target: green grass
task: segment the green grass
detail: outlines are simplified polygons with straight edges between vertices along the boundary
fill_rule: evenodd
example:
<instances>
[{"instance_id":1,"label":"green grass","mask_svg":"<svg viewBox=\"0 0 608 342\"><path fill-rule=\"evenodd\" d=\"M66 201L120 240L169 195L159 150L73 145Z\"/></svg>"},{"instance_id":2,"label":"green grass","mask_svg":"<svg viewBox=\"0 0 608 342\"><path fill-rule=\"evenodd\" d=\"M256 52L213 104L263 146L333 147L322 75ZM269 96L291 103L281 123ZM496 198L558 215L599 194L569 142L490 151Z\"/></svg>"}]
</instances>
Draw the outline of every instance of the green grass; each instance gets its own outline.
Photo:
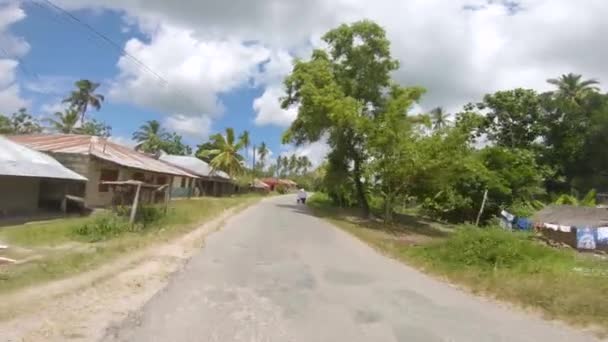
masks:
<instances>
[{"instance_id":1,"label":"green grass","mask_svg":"<svg viewBox=\"0 0 608 342\"><path fill-rule=\"evenodd\" d=\"M0 293L6 293L28 286L64 277L93 269L115 258L146 246L162 241L166 241L189 232L205 222L219 215L226 209L252 204L262 198L256 194L222 198L206 198L172 201L169 208L169 213L149 228L138 232L124 232L108 240L90 243L83 237L73 232L80 226L94 221L96 217L54 220L49 222L10 227L0 229L0 240L10 245L10 249L27 248L31 254L41 257L23 264L4 267L0 267Z\"/></svg>"},{"instance_id":2,"label":"green grass","mask_svg":"<svg viewBox=\"0 0 608 342\"><path fill-rule=\"evenodd\" d=\"M387 226L376 222L371 224L365 220L353 219L353 213L333 208L325 197L313 195L309 202L315 213L329 220L337 226L361 239L383 253L433 274L443 277L454 283L462 285L476 293L515 303L524 307L538 309L549 318L558 318L577 325L598 327L600 334L608 333L608 261L570 250L555 249L539 243L532 234L506 232L497 228L478 228L460 225L453 233L437 234L431 230L402 225Z\"/></svg>"}]
</instances>

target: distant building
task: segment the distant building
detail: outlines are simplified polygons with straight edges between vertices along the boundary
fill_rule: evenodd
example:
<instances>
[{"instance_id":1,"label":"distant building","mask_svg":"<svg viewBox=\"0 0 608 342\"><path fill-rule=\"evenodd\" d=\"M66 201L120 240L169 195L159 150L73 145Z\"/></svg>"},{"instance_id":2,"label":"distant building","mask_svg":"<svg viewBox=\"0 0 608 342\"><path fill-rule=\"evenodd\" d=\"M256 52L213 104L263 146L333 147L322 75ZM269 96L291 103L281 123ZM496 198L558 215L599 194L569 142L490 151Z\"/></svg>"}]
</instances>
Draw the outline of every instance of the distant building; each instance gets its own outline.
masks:
<instances>
[{"instance_id":1,"label":"distant building","mask_svg":"<svg viewBox=\"0 0 608 342\"><path fill-rule=\"evenodd\" d=\"M183 191L186 180L177 178L174 180L173 195L177 197L183 197L192 195L209 196L223 196L232 194L237 191L237 187L231 177L224 172L218 170L214 171L207 163L193 156L185 156L162 154L159 159L168 164L179 168L189 173L199 177L190 188L196 189L195 193L188 193Z\"/></svg>"},{"instance_id":2,"label":"distant building","mask_svg":"<svg viewBox=\"0 0 608 342\"><path fill-rule=\"evenodd\" d=\"M34 214L43 211L55 211L66 210L67 206L66 194L78 197L84 194L86 178L65 167L56 160L49 156L26 147L0 136L0 219Z\"/></svg>"},{"instance_id":3,"label":"distant building","mask_svg":"<svg viewBox=\"0 0 608 342\"><path fill-rule=\"evenodd\" d=\"M173 187L175 177L180 179L179 185L182 185L181 178L185 179L184 185L189 186L198 177L185 171L127 147L112 142L107 139L95 136L62 134L39 134L35 135L27 135L9 136L8 138L15 142L50 155L66 167L88 179L84 192L84 202L87 207L105 207L111 205L114 196L110 188L104 181L115 181L136 180L159 185L169 184ZM156 201L163 201L161 193Z\"/></svg>"}]
</instances>

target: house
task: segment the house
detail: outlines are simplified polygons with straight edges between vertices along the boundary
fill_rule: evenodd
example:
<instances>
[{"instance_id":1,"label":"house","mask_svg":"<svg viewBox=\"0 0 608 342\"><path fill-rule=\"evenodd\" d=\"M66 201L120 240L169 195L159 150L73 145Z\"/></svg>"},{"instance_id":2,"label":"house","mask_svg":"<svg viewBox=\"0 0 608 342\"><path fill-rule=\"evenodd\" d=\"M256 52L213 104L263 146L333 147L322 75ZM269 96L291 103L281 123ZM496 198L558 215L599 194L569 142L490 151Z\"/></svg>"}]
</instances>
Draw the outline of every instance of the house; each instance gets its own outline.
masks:
<instances>
[{"instance_id":1,"label":"house","mask_svg":"<svg viewBox=\"0 0 608 342\"><path fill-rule=\"evenodd\" d=\"M0 218L7 218L33 214L46 211L65 211L67 207L66 194L78 197L84 194L86 178L61 165L58 161L49 156L26 147L0 136Z\"/></svg>"},{"instance_id":2,"label":"house","mask_svg":"<svg viewBox=\"0 0 608 342\"><path fill-rule=\"evenodd\" d=\"M274 191L277 186L283 186L286 190L290 191L291 190L295 190L297 186L297 183L287 179L269 178L266 178L261 181L268 185L269 185L271 191Z\"/></svg>"},{"instance_id":3,"label":"house","mask_svg":"<svg viewBox=\"0 0 608 342\"><path fill-rule=\"evenodd\" d=\"M165 163L145 154L115 143L104 138L95 136L66 134L37 134L35 135L21 135L8 137L13 141L39 151L49 154L66 167L79 174L88 178L84 193L84 202L87 207L106 207L113 203L114 195L109 185L102 182L134 180L156 185L174 184L174 178L181 177L187 180L186 184L191 184L191 179L197 179L198 177L183 170ZM154 202L161 202L165 197L160 192Z\"/></svg>"},{"instance_id":4,"label":"house","mask_svg":"<svg viewBox=\"0 0 608 342\"><path fill-rule=\"evenodd\" d=\"M223 171L214 170L205 162L193 156L185 156L162 154L159 158L161 161L195 175L199 177L194 186L189 186L190 189L197 189L197 194L204 196L222 196L234 194L238 188L231 177ZM181 178L175 178L173 186L173 195L177 197L182 197L190 195L197 195L194 193L185 193L179 189L189 188L185 187L187 179Z\"/></svg>"}]
</instances>

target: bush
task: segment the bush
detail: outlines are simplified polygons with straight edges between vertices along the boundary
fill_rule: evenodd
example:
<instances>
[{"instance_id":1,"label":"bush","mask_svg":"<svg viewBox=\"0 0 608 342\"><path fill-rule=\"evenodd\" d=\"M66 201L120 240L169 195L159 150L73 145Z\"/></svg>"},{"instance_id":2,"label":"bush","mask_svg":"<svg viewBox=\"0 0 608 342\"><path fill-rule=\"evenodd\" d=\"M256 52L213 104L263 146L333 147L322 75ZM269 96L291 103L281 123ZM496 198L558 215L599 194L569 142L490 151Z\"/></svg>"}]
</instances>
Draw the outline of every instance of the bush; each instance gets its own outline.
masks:
<instances>
[{"instance_id":1,"label":"bush","mask_svg":"<svg viewBox=\"0 0 608 342\"><path fill-rule=\"evenodd\" d=\"M125 232L135 230L131 226L127 219L124 218L112 213L113 214L105 214L95 217L92 221L80 226L77 226L73 229L75 234L85 237L89 242L93 242L107 240Z\"/></svg>"},{"instance_id":2,"label":"bush","mask_svg":"<svg viewBox=\"0 0 608 342\"><path fill-rule=\"evenodd\" d=\"M497 228L482 229L466 226L457 231L452 237L435 245L425 247L421 249L427 258L445 261L453 267L472 267L484 270L524 268L529 271L537 271L542 267L551 267L560 262L569 262L573 259L566 253L543 246L531 240L531 235L524 233L513 233Z\"/></svg>"},{"instance_id":3,"label":"bush","mask_svg":"<svg viewBox=\"0 0 608 342\"><path fill-rule=\"evenodd\" d=\"M163 209L155 206L143 206L138 209L136 216L136 222L141 223L145 229L150 226L150 225L159 221L165 216Z\"/></svg>"},{"instance_id":4,"label":"bush","mask_svg":"<svg viewBox=\"0 0 608 342\"><path fill-rule=\"evenodd\" d=\"M277 184L275 187L275 191L280 194L286 194L288 193L288 189L285 185L281 184Z\"/></svg>"},{"instance_id":5,"label":"bush","mask_svg":"<svg viewBox=\"0 0 608 342\"><path fill-rule=\"evenodd\" d=\"M332 207L333 205L332 199L326 194L321 192L317 192L308 198L306 203L311 207L318 208L323 208Z\"/></svg>"}]
</instances>

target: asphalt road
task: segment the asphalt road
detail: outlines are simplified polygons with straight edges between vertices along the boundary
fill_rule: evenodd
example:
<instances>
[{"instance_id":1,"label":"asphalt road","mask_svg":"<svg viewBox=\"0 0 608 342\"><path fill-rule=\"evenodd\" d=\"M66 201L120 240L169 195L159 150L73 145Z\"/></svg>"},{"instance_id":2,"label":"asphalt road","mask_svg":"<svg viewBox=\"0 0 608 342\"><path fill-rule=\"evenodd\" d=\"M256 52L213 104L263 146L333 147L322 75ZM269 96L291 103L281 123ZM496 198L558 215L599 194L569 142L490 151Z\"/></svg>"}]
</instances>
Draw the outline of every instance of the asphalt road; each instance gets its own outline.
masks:
<instances>
[{"instance_id":1,"label":"asphalt road","mask_svg":"<svg viewBox=\"0 0 608 342\"><path fill-rule=\"evenodd\" d=\"M143 308L123 323L108 330L106 341L245 341L249 342L292 341L312 342L319 341L422 341L596 341L591 335L467 294L377 253L363 243L325 222L310 215L304 207L295 204L295 196L270 198L242 212L228 221L225 228L209 237L205 246L169 284Z\"/></svg>"}]
</instances>

